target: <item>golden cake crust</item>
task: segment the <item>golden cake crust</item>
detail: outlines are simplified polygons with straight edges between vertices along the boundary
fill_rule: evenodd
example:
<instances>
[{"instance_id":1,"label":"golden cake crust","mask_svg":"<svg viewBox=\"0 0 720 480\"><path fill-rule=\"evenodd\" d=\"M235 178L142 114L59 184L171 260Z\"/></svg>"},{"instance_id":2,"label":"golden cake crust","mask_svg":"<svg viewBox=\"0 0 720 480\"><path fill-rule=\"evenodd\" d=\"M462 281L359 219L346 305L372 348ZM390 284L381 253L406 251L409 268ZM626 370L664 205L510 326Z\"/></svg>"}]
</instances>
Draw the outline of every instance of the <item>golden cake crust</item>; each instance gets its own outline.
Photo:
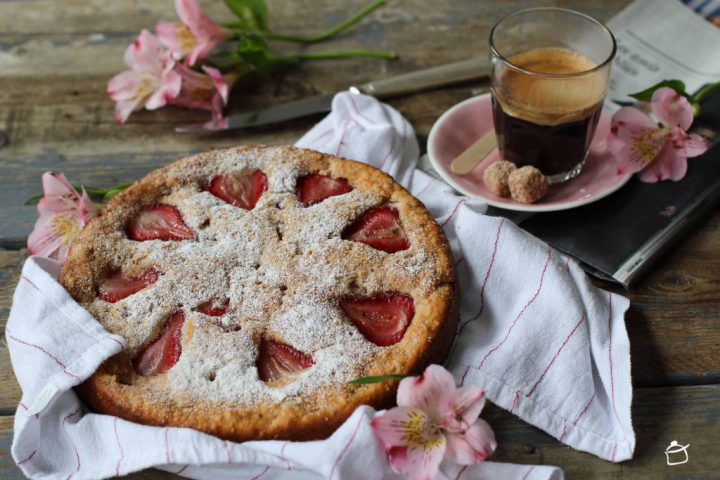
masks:
<instances>
[{"instance_id":1,"label":"golden cake crust","mask_svg":"<svg viewBox=\"0 0 720 480\"><path fill-rule=\"evenodd\" d=\"M394 402L397 380L357 386L346 381L354 377L392 374L417 374L430 362L441 363L451 346L457 326L457 303L452 256L444 233L422 204L388 175L365 164L295 147L248 146L193 155L153 172L112 199L84 229L61 270L60 283L110 331L128 339L128 348L106 361L77 391L94 410L145 424L188 427L234 441L257 439L307 440L327 437L362 403L383 409ZM349 331L348 322L336 319L307 333L344 331L339 338L353 351L353 361L326 360L326 369L338 378L313 378L313 368L302 377L302 390L274 389L259 382L247 359L229 357L207 367L204 356L220 356L203 338L231 339L232 345L258 345L260 333L291 343L302 337L302 325L288 329L278 312L303 312L305 298L317 294L326 307L341 295L370 294L393 290L412 295L416 313L401 342L388 347L377 347ZM179 363L167 373L153 377L141 377L132 368L132 357L158 334L162 319L177 306L177 297L159 297L161 290L200 292L214 288L229 288L231 302L239 304L255 299L239 293L245 269L235 266L233 260L203 251L205 242L211 250L235 233L221 224L224 217L233 225L260 224L258 240L243 246L249 258L258 255L252 267L266 275L257 282L258 316L272 320L256 320L251 311L226 320L243 326L235 333L196 314L188 316L183 329L183 351ZM389 255L357 242L339 241L337 232L368 208L387 203L397 208L412 247ZM133 242L125 237L125 227L143 205L177 202L177 207L199 235L198 240L179 242ZM203 190L212 174L259 168L268 173L270 187L253 212L237 212ZM168 278L118 303L108 304L97 297L98 285L112 268L135 273L149 264L158 264ZM294 180L311 171L349 180L355 192L330 198L312 207L300 207L294 195ZM194 283L186 278L216 256L223 271L232 272L228 287L214 286L210 276ZM342 346L333 344L333 338L324 338L301 349L322 357L341 356ZM203 384L202 368L214 368L212 376ZM258 394L239 400L232 396L247 390ZM266 224L277 229L277 237L261 229ZM174 274L172 259L186 266ZM311 237L305 232L319 224L318 233ZM277 290L274 277L281 274L282 289ZM337 278L337 284L322 282L327 277ZM191 300L179 306L191 307Z\"/></svg>"}]
</instances>

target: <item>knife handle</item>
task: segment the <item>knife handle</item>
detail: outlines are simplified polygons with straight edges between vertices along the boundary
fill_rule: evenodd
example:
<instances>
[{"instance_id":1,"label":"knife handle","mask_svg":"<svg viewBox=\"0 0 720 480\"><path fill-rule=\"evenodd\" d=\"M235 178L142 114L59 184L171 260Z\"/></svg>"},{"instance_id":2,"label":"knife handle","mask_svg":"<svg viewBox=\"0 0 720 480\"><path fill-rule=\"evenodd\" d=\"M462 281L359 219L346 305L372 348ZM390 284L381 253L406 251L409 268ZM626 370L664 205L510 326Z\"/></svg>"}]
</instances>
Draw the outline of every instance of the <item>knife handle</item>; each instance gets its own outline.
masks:
<instances>
[{"instance_id":1,"label":"knife handle","mask_svg":"<svg viewBox=\"0 0 720 480\"><path fill-rule=\"evenodd\" d=\"M419 91L480 78L487 76L489 72L489 61L484 58L476 58L467 60L400 75L367 83L355 87L360 92L380 98L403 94L413 93Z\"/></svg>"}]
</instances>

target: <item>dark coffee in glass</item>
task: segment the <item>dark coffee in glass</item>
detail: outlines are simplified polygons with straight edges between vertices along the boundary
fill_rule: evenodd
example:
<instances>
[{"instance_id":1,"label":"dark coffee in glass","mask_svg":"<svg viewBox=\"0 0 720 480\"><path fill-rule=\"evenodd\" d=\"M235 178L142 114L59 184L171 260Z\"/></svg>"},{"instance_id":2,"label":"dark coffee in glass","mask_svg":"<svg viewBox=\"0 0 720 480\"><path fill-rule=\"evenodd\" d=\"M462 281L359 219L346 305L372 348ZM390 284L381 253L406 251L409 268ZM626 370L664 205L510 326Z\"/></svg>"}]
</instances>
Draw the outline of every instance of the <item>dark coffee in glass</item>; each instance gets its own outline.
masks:
<instances>
[{"instance_id":1,"label":"dark coffee in glass","mask_svg":"<svg viewBox=\"0 0 720 480\"><path fill-rule=\"evenodd\" d=\"M579 174L586 158L600 115L609 77L610 63L615 51L615 44L611 34L602 24L582 14L568 10L551 8L542 8L522 11L504 18L494 27L491 36L492 65L491 84L494 124L500 152L503 158L519 166L532 165L542 171L551 183L563 182Z\"/></svg>"}]
</instances>

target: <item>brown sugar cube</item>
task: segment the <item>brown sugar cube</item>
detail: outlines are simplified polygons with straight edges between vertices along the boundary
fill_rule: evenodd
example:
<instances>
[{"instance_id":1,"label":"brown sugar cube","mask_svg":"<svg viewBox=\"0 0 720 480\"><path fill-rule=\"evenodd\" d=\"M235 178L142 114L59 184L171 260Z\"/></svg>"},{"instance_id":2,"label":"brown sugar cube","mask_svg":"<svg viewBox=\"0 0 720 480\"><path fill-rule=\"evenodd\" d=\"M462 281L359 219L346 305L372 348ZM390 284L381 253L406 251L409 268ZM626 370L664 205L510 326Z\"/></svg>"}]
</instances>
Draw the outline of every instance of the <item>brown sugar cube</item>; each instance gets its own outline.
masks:
<instances>
[{"instance_id":1,"label":"brown sugar cube","mask_svg":"<svg viewBox=\"0 0 720 480\"><path fill-rule=\"evenodd\" d=\"M516 166L511 162L503 160L491 163L486 169L483 174L483 179L487 187L494 193L499 196L506 197L510 195L508 180L511 173L516 170Z\"/></svg>"},{"instance_id":2,"label":"brown sugar cube","mask_svg":"<svg viewBox=\"0 0 720 480\"><path fill-rule=\"evenodd\" d=\"M530 166L525 166L513 171L508 178L508 184L511 195L513 199L521 203L530 204L539 200L547 193L548 187L547 179L541 171L534 167Z\"/></svg>"}]
</instances>

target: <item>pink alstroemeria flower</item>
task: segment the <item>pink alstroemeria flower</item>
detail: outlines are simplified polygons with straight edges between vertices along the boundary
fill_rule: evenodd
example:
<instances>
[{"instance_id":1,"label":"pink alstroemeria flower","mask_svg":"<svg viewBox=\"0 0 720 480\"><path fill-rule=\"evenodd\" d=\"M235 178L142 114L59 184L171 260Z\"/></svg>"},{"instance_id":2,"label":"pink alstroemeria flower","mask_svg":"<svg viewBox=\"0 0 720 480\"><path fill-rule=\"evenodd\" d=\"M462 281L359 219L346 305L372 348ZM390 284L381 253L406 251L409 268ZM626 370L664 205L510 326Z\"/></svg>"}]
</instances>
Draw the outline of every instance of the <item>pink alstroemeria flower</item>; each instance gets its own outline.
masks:
<instances>
[{"instance_id":1,"label":"pink alstroemeria flower","mask_svg":"<svg viewBox=\"0 0 720 480\"><path fill-rule=\"evenodd\" d=\"M179 94L181 86L181 76L173 69L175 63L168 51L165 50L157 38L147 30L143 30L135 41L125 50L124 61L131 69L115 75L108 84L107 92L111 99L116 102L115 115L117 123L124 123L131 113L144 107L150 111L164 106L172 100Z\"/></svg>"},{"instance_id":2,"label":"pink alstroemeria flower","mask_svg":"<svg viewBox=\"0 0 720 480\"><path fill-rule=\"evenodd\" d=\"M214 22L204 13L197 0L175 0L176 11L183 23L173 22L161 22L156 25L156 33L162 43L166 46L179 58L185 57L185 62L190 66L205 58L217 44L227 40L230 36L230 32Z\"/></svg>"},{"instance_id":3,"label":"pink alstroemeria flower","mask_svg":"<svg viewBox=\"0 0 720 480\"><path fill-rule=\"evenodd\" d=\"M611 123L611 133L608 139L608 147L615 157L618 174L639 172L639 180L651 183L667 179L680 180L685 176L687 169L687 158L697 156L705 152L708 147L707 141L699 135L685 133L693 121L692 107L687 99L669 87L664 87L655 91L651 99L650 108L653 115L660 121L660 125L648 115L633 107L623 107L614 114Z\"/></svg>"},{"instance_id":4,"label":"pink alstroemeria flower","mask_svg":"<svg viewBox=\"0 0 720 480\"><path fill-rule=\"evenodd\" d=\"M373 419L371 424L389 456L392 469L398 473L411 476L418 480L429 480L434 478L444 457L458 464L465 465L480 463L490 456L497 446L493 432L488 423L478 417L485 403L485 393L478 388L466 387L456 388L452 375L440 365L430 365L421 376L404 378L399 385L397 397L398 406Z\"/></svg>"},{"instance_id":5,"label":"pink alstroemeria flower","mask_svg":"<svg viewBox=\"0 0 720 480\"><path fill-rule=\"evenodd\" d=\"M56 172L45 172L42 177L42 183L44 195L38 203L39 217L32 232L28 238L28 249L30 254L54 258L63 263L67 257L70 247L88 221L96 216L98 208L90 199L85 191L80 194L70 185L64 174Z\"/></svg>"},{"instance_id":6,"label":"pink alstroemeria flower","mask_svg":"<svg viewBox=\"0 0 720 480\"><path fill-rule=\"evenodd\" d=\"M224 128L227 121L223 116L223 109L228 102L229 87L219 70L206 66L201 67L204 73L195 71L183 65L177 65L176 70L182 78L182 87L180 93L172 103L182 107L208 110L212 112L213 118L213 125L217 128Z\"/></svg>"}]
</instances>

